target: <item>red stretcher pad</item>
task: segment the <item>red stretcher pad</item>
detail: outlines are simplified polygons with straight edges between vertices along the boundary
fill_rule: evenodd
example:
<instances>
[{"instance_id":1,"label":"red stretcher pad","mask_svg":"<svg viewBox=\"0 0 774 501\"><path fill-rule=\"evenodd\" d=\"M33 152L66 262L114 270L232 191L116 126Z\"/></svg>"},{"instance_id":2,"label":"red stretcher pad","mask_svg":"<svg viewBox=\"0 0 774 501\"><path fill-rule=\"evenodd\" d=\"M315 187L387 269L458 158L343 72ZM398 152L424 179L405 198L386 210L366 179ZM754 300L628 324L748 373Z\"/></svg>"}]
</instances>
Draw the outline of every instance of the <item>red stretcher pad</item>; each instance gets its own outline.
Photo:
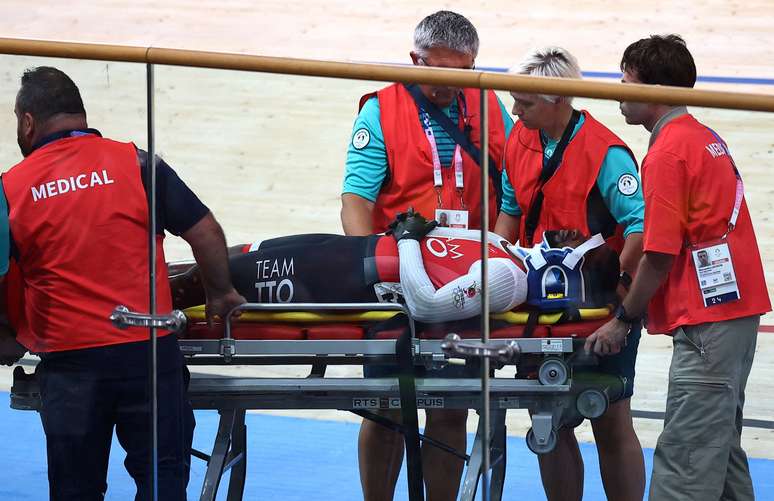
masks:
<instances>
[{"instance_id":1,"label":"red stretcher pad","mask_svg":"<svg viewBox=\"0 0 774 501\"><path fill-rule=\"evenodd\" d=\"M366 339L367 325L353 323L328 323L319 325L290 323L248 322L235 321L232 325L232 337L237 340L359 340ZM586 338L611 318L607 318L549 325L537 325L530 338ZM205 322L190 322L186 331L181 337L187 339L221 339L223 335L223 327L219 324L210 329ZM496 339L524 338L525 324L511 324L500 328L492 328L489 338ZM451 330L439 327L438 329L429 328L418 334L421 339L443 339ZM397 339L401 334L403 329L391 329L378 332L373 339ZM464 338L480 338L480 332L476 330L464 330L455 332Z\"/></svg>"}]
</instances>

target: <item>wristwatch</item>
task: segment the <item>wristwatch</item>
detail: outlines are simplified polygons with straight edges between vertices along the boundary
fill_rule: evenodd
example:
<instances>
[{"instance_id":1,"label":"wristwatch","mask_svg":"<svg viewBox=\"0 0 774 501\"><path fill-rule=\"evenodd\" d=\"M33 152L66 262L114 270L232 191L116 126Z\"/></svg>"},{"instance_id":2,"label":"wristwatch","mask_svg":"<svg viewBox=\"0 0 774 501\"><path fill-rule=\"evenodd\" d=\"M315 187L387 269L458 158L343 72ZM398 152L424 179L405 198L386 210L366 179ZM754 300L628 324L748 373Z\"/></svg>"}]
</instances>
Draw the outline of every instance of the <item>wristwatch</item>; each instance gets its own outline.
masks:
<instances>
[{"instance_id":1,"label":"wristwatch","mask_svg":"<svg viewBox=\"0 0 774 501\"><path fill-rule=\"evenodd\" d=\"M630 316L627 312L622 302L617 308L614 315L616 319L624 323L631 325L640 322L641 318Z\"/></svg>"},{"instance_id":2,"label":"wristwatch","mask_svg":"<svg viewBox=\"0 0 774 501\"><path fill-rule=\"evenodd\" d=\"M619 282L624 288L627 292L630 288L633 280L632 279L631 275L625 271L621 271L620 275L619 276Z\"/></svg>"}]
</instances>

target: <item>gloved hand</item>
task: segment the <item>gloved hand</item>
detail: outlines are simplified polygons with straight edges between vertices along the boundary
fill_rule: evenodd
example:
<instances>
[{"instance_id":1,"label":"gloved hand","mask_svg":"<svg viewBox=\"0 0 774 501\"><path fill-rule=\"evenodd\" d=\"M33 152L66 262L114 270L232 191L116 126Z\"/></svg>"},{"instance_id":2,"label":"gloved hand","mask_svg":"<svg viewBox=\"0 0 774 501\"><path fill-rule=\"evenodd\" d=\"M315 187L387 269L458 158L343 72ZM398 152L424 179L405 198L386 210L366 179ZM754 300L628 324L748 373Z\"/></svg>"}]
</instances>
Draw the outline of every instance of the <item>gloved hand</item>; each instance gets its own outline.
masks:
<instances>
[{"instance_id":1,"label":"gloved hand","mask_svg":"<svg viewBox=\"0 0 774 501\"><path fill-rule=\"evenodd\" d=\"M419 241L437 226L437 220L427 221L425 217L413 210L410 206L407 212L398 214L393 222L389 224L390 231L387 233L392 234L396 241L404 239L411 239Z\"/></svg>"}]
</instances>

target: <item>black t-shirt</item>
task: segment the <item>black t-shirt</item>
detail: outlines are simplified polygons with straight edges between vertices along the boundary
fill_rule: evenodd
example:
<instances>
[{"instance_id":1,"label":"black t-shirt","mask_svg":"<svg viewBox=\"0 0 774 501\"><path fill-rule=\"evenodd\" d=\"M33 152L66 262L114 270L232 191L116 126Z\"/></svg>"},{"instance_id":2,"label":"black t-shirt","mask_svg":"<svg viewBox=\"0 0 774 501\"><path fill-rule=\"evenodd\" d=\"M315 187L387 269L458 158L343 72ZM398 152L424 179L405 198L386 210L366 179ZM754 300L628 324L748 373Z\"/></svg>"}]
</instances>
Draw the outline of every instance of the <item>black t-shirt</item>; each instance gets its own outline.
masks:
<instances>
[{"instance_id":1,"label":"black t-shirt","mask_svg":"<svg viewBox=\"0 0 774 501\"><path fill-rule=\"evenodd\" d=\"M183 181L179 177L175 171L160 157L156 156L156 188L157 192L156 205L156 215L157 233L162 234L165 230L175 235L179 236L192 227L208 214L209 210ZM148 154L147 152L138 148L137 150L143 184L147 194L149 188L147 184L149 177L148 172L150 168Z\"/></svg>"}]
</instances>

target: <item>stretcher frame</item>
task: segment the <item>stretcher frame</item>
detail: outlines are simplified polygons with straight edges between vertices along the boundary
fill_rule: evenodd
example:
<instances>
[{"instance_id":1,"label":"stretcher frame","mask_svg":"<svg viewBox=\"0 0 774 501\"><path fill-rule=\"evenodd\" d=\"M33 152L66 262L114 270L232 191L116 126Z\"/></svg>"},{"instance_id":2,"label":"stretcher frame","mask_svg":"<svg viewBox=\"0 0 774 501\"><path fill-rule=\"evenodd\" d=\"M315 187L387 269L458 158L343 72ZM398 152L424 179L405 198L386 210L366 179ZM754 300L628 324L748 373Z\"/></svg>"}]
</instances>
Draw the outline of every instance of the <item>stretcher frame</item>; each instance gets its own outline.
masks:
<instances>
[{"instance_id":1,"label":"stretcher frame","mask_svg":"<svg viewBox=\"0 0 774 501\"><path fill-rule=\"evenodd\" d=\"M286 364L310 364L310 357L332 357L325 359L332 365L361 364L365 361L382 362L394 361L398 339L328 340L317 339L295 340L238 340L232 336L232 315L224 322L224 336L220 339L180 339L179 344L184 355L195 357L192 361L197 365L199 360L209 363L219 363L213 357L221 359L224 364L275 364L279 360ZM407 316L410 332L411 354L415 364L429 367L445 362L448 358L441 349L442 339L423 339L416 335L415 321L406 306L395 303L288 303L284 304L268 303L245 303L235 311L294 312L319 311L374 311L403 313ZM497 341L514 343L523 354L567 354L573 352L573 338L504 338Z\"/></svg>"},{"instance_id":2,"label":"stretcher frame","mask_svg":"<svg viewBox=\"0 0 774 501\"><path fill-rule=\"evenodd\" d=\"M194 409L216 410L219 414L218 428L210 454L193 451L193 455L208 462L199 501L215 501L224 472L230 471L227 501L241 501L244 495L247 455L247 429L245 417L247 410L288 409L332 409L349 411L377 422L386 420L372 414L376 410L402 409L402 424L391 425L405 437L410 500L422 499L424 487L421 472L420 441L426 439L419 434L417 409L474 409L481 414L481 378L448 379L403 377L381 378L327 378L321 373L317 377L289 378L237 377L204 375L193 373L187 393ZM413 366L435 367L448 362L449 357L441 348L442 340L417 338L414 320L404 305L388 303L342 304L266 304L248 303L239 308L245 311L348 311L357 310L401 312L407 316L409 326L400 339L346 340L235 340L231 335L232 312L224 321L224 337L220 339L180 339L179 343L188 365L305 365L317 362L334 365L408 362ZM480 420L469 456L427 439L430 443L465 459L467 466L459 494L459 501L474 501L485 463L490 463L491 474L489 496L496 501L502 498L506 464L505 417L508 409L529 409L531 416L532 449L550 450L555 442L555 431L578 418L572 368L569 364L567 378L559 384L547 384L535 379L491 378L489 387L491 427ZM497 339L496 343L514 343L522 354L552 357L571 355L578 342L569 338L525 338ZM32 375L21 385L15 372L10 404L15 409L40 410L39 392ZM489 444L489 459L484 456L484 444Z\"/></svg>"},{"instance_id":3,"label":"stretcher frame","mask_svg":"<svg viewBox=\"0 0 774 501\"><path fill-rule=\"evenodd\" d=\"M194 408L217 410L221 416L211 456L196 454L209 461L200 501L215 500L222 474L231 468L227 500L241 500L246 470L246 435L245 412L252 409L333 409L350 411L378 422L370 413L376 410L403 408L403 425L396 425L405 436L410 500L422 499L424 489L421 472L420 439L417 417L417 409L437 408L481 410L481 379L409 378L222 378L193 377L188 393ZM237 309L244 311L296 312L301 311L392 311L406 314L409 327L400 339L330 340L239 340L232 337L232 314L225 319L224 337L220 339L180 339L180 346L190 365L236 365L245 364L276 365L322 363L340 365L345 364L400 363L401 357L413 366L433 367L447 363L449 358L441 348L442 340L418 338L414 320L405 305L390 303L342 304L332 303L259 304L248 303ZM555 440L555 430L575 418L576 395L573 391L570 371L562 384L544 384L537 380L494 378L490 381L490 411L493 421L488 440L484 440L485 426L481 419L470 456L464 456L468 465L459 496L460 501L474 500L485 460L482 443L490 443L491 481L490 500L501 500L505 471L505 417L507 409L527 409L531 412L533 447L551 449ZM576 343L572 338L498 338L497 343L512 343L523 354L565 357L573 353Z\"/></svg>"}]
</instances>

